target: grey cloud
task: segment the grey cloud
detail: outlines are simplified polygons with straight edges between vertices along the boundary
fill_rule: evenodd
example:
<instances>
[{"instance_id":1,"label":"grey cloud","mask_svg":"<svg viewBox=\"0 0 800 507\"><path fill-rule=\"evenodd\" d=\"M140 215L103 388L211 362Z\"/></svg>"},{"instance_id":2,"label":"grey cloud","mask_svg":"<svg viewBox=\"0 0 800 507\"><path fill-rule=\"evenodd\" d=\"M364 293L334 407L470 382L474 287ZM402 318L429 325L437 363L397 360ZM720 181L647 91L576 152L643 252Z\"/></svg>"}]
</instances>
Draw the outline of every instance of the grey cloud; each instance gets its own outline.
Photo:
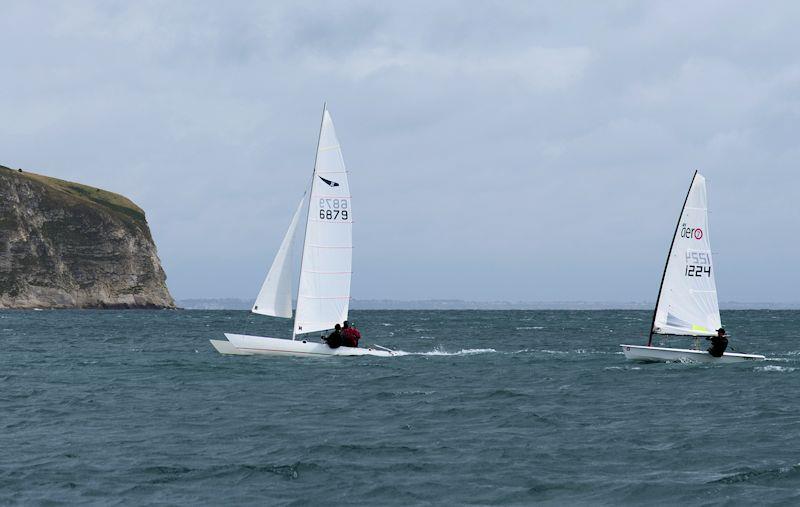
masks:
<instances>
[{"instance_id":1,"label":"grey cloud","mask_svg":"<svg viewBox=\"0 0 800 507\"><path fill-rule=\"evenodd\" d=\"M368 2L218 3L122 2L29 4L7 3L0 25L3 69L10 69L0 85L0 104L7 120L0 127L0 162L106 187L133 197L147 211L176 297L254 296L311 171L321 103L328 100L350 170L357 209L354 297L362 298L447 298L534 300L653 300L678 206L695 167L709 176L712 208L711 231L718 258L721 299L770 301L795 300L798 213L795 139L800 69L796 55L798 7L788 1L760 5L707 2L615 2L608 4L533 2Z\"/></svg>"}]
</instances>

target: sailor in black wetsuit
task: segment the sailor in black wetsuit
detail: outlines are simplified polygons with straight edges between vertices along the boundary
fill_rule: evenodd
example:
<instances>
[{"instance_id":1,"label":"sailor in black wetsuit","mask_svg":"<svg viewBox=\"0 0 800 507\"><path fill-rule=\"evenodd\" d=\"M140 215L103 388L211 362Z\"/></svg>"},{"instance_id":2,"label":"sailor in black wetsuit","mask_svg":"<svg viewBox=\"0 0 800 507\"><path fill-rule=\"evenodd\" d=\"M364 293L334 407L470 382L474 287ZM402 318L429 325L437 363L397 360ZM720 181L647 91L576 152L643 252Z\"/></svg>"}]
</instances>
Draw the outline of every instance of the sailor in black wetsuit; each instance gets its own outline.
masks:
<instances>
[{"instance_id":1,"label":"sailor in black wetsuit","mask_svg":"<svg viewBox=\"0 0 800 507\"><path fill-rule=\"evenodd\" d=\"M332 333L326 337L323 337L323 341L327 343L329 347L334 349L339 347L342 345L343 339L341 332L341 326L337 323Z\"/></svg>"},{"instance_id":2,"label":"sailor in black wetsuit","mask_svg":"<svg viewBox=\"0 0 800 507\"><path fill-rule=\"evenodd\" d=\"M717 336L712 337L708 337L705 339L711 341L712 345L708 349L709 354L714 357L721 357L725 351L728 345L728 340L726 336L724 328L717 329Z\"/></svg>"}]
</instances>

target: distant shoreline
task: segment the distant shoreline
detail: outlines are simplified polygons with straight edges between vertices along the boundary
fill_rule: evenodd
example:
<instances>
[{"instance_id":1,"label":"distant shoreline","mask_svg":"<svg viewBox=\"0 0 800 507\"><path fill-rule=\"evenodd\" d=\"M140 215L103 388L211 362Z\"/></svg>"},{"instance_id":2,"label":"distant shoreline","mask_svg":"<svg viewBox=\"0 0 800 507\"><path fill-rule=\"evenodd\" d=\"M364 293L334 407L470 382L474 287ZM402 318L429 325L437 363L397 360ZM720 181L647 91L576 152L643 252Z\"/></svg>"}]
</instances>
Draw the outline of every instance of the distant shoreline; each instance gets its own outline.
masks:
<instances>
[{"instance_id":1,"label":"distant shoreline","mask_svg":"<svg viewBox=\"0 0 800 507\"><path fill-rule=\"evenodd\" d=\"M415 301L391 300L363 300L353 299L350 308L354 310L514 310L653 310L654 302L590 302L568 301L533 302L519 302L497 301L489 302L454 300L419 300ZM189 310L249 310L252 304L250 300L231 298L188 298L177 300L178 307ZM800 302L792 303L770 303L736 302L720 302L720 310L800 310Z\"/></svg>"}]
</instances>

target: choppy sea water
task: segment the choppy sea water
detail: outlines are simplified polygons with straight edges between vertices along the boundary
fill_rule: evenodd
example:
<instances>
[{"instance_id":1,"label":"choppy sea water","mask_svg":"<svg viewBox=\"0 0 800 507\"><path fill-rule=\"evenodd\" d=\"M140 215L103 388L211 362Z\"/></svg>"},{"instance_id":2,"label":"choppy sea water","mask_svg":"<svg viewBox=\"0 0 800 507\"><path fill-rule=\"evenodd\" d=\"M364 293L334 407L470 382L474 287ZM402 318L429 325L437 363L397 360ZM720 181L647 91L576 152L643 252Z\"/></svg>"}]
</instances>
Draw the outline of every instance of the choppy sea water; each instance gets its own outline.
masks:
<instances>
[{"instance_id":1,"label":"choppy sea water","mask_svg":"<svg viewBox=\"0 0 800 507\"><path fill-rule=\"evenodd\" d=\"M800 311L744 311L722 312L735 350L767 354L769 362L732 365L626 363L618 343L644 343L651 313L643 311L371 311L351 312L366 341L415 353L397 358L306 358L226 357L217 354L207 341L226 331L282 336L289 334L289 322L233 311L0 311L0 504L363 504L378 505L435 504L786 504L800 504Z\"/></svg>"}]
</instances>

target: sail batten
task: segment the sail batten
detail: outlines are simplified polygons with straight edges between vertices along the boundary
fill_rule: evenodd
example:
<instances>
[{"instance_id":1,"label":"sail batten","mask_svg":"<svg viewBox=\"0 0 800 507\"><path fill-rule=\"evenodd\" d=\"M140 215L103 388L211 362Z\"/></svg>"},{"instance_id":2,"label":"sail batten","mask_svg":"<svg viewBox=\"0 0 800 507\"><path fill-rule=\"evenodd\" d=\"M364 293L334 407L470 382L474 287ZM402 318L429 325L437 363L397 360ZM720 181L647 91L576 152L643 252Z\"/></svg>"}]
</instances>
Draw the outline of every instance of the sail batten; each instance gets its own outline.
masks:
<instances>
[{"instance_id":1,"label":"sail batten","mask_svg":"<svg viewBox=\"0 0 800 507\"><path fill-rule=\"evenodd\" d=\"M721 325L715 280L715 273L709 239L707 195L705 178L697 172L693 179L676 228L664 273L662 285L654 314L652 333L667 335L696 336L713 336Z\"/></svg>"}]
</instances>

